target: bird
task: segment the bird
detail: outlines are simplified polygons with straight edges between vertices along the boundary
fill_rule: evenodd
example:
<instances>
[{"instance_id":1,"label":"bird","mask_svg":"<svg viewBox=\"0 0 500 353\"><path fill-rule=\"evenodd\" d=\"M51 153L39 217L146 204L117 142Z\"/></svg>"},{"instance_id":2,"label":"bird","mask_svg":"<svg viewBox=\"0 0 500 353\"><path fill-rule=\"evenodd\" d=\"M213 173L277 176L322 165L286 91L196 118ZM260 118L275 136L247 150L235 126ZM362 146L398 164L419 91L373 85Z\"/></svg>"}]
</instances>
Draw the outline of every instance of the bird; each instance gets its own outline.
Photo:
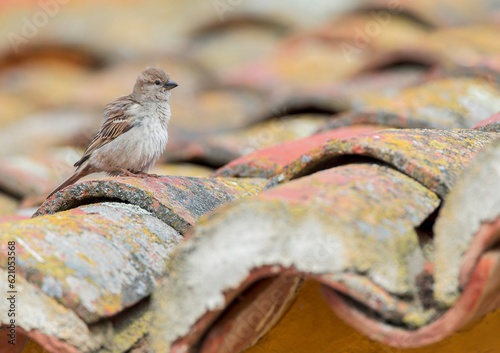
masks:
<instances>
[{"instance_id":1,"label":"bird","mask_svg":"<svg viewBox=\"0 0 500 353\"><path fill-rule=\"evenodd\" d=\"M74 164L75 172L66 180L49 194L47 198L61 190L73 184L86 175L98 172L104 172L111 176L125 176L142 177L149 176L148 172L165 150L168 139L167 127L171 117L169 102L172 89L178 86L163 69L151 67L141 72L137 78L131 94L118 98L107 105L104 110L103 117L103 122L99 130L84 152L82 157Z\"/></svg>"}]
</instances>

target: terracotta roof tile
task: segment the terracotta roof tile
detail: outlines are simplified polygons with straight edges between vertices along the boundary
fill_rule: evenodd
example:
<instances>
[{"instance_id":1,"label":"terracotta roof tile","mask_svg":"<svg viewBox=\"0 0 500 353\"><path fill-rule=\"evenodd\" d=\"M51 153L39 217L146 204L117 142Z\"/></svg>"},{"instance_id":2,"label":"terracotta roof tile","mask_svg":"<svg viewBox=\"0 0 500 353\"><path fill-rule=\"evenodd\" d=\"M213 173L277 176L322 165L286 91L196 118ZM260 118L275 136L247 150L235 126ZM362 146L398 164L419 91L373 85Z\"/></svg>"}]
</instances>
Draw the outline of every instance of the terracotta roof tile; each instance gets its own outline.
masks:
<instances>
[{"instance_id":1,"label":"terracotta roof tile","mask_svg":"<svg viewBox=\"0 0 500 353\"><path fill-rule=\"evenodd\" d=\"M500 343L497 333L500 320L500 203L498 193L499 166L500 50L497 41L500 7L492 0L469 1L316 1L253 1L137 2L112 0L62 3L53 17L17 49L8 36L21 33L26 19L43 16L44 4L32 1L0 2L0 32L6 33L0 47L0 259L8 255L7 241L16 240L17 331L15 352L39 352L230 352L391 351L409 349L414 353L487 351L496 352ZM141 178L90 176L45 200L45 196L66 176L101 122L103 105L129 92L136 74L147 66L164 67L179 85L172 95L168 150L153 172L169 176ZM9 322L6 299L0 301L0 335L5 338ZM0 261L0 277L7 278L7 264ZM0 291L7 292L8 281L1 280ZM109 26L110 12L117 26Z\"/></svg>"},{"instance_id":2,"label":"terracotta roof tile","mask_svg":"<svg viewBox=\"0 0 500 353\"><path fill-rule=\"evenodd\" d=\"M500 136L495 133L490 133L471 130L450 130L401 129L403 130L383 130L346 138L337 139L333 138L329 139L323 134L314 136L303 142L315 142L314 146L306 150L302 141L295 141L286 146L281 146L266 150L258 151L252 155L243 157L232 162L214 174L220 176L272 177L278 182L288 180L312 173L326 167L330 167L348 162L350 156L355 155L369 157L394 166L422 183L443 197L446 195L459 173L482 148ZM271 157L266 156L269 152L273 153ZM333 137L333 129L329 137ZM283 161L279 165L276 161Z\"/></svg>"},{"instance_id":3,"label":"terracotta roof tile","mask_svg":"<svg viewBox=\"0 0 500 353\"><path fill-rule=\"evenodd\" d=\"M406 297L416 297L415 277L425 266L414 228L424 221L440 203L438 197L419 183L387 167L360 163L331 169L290 182L265 192L258 197L232 206L218 212L217 218L203 220L198 223L194 236L182 244L173 261L171 270L177 276L169 278L155 296L156 326L163 334L156 337L159 342L174 350L179 349L196 339L190 331L195 322L206 322L205 315L214 316L235 298L220 296L265 276L276 275L289 269L290 273L324 277L324 281L340 282L336 288L354 296L358 301L369 302L375 288ZM419 303L406 303L386 294L386 299L380 297L379 310L387 318L399 322L412 321L401 316L403 311L417 310ZM200 268L208 261L225 273L223 278L212 270ZM214 253L213 243L219 244L224 253ZM192 296L191 300L178 300L180 293ZM207 327L197 327L197 331L200 335ZM185 287L194 282L199 284L195 287ZM183 261L175 261L178 255Z\"/></svg>"},{"instance_id":4,"label":"terracotta roof tile","mask_svg":"<svg viewBox=\"0 0 500 353\"><path fill-rule=\"evenodd\" d=\"M9 194L19 199L29 196L34 196L46 194L49 189L53 186L50 177L51 171L48 166L33 159L24 157L16 158L11 158L8 160L4 160L0 162L0 188Z\"/></svg>"},{"instance_id":5,"label":"terracotta roof tile","mask_svg":"<svg viewBox=\"0 0 500 353\"><path fill-rule=\"evenodd\" d=\"M37 217L70 209L82 204L91 203L104 199L129 203L136 205L149 212L181 233L183 233L202 215L225 203L240 197L244 197L257 194L266 185L267 181L256 179L242 180L225 178L225 179L193 177L177 177L163 176L158 178L132 178L128 177L89 181L75 184L57 193L47 200L33 216Z\"/></svg>"},{"instance_id":6,"label":"terracotta roof tile","mask_svg":"<svg viewBox=\"0 0 500 353\"><path fill-rule=\"evenodd\" d=\"M309 137L271 146L267 148L261 149L247 155L241 157L216 170L213 176L224 177L247 177L270 178L279 174L279 171L298 160L311 160L310 152L314 149L327 143L331 139L340 139L360 134L368 133L381 130L383 126L368 126L358 125L335 129L316 134Z\"/></svg>"},{"instance_id":7,"label":"terracotta roof tile","mask_svg":"<svg viewBox=\"0 0 500 353\"><path fill-rule=\"evenodd\" d=\"M2 224L1 231L4 245L10 239L15 239L19 246L16 256L18 273L49 296L57 299L59 303L72 310L87 323L92 323L105 317L113 315L138 301L151 292L156 280L162 275L164 268L164 261L173 248L182 238L178 232L149 213L134 205L107 203L103 204L88 205L62 212L49 217L41 217L26 221ZM2 249L3 256L8 256L6 244Z\"/></svg>"},{"instance_id":8,"label":"terracotta roof tile","mask_svg":"<svg viewBox=\"0 0 500 353\"><path fill-rule=\"evenodd\" d=\"M395 3L388 0L378 0L374 2L380 8L396 8L400 11L404 11L431 24L438 26L444 26L461 25L472 22L479 22L484 21L496 8L498 11L498 5L495 1L489 0L481 0L474 4L466 2L458 2L451 0L442 0L438 2L430 0L423 0L418 3L408 2ZM373 2L371 2L373 7Z\"/></svg>"},{"instance_id":9,"label":"terracotta roof tile","mask_svg":"<svg viewBox=\"0 0 500 353\"><path fill-rule=\"evenodd\" d=\"M14 214L14 212L10 212L10 214L9 215L0 217L0 224L7 222L22 220L25 220L30 218L30 216L29 216Z\"/></svg>"},{"instance_id":10,"label":"terracotta roof tile","mask_svg":"<svg viewBox=\"0 0 500 353\"><path fill-rule=\"evenodd\" d=\"M2 222L2 219L7 216L12 214L18 208L19 204L19 200L16 200L14 197L0 193L0 222Z\"/></svg>"},{"instance_id":11,"label":"terracotta roof tile","mask_svg":"<svg viewBox=\"0 0 500 353\"><path fill-rule=\"evenodd\" d=\"M220 205L238 198L256 194L267 182L258 180L216 179L181 177L163 177L155 179L122 178L82 182L57 193L40 208L32 220L6 220L0 224L2 244L7 244L7 240L14 239L18 245L17 258L17 274L29 282L21 282L27 312L60 312L61 325L55 325L48 331L50 316L43 316L44 320L33 320L37 316L26 315L26 319L17 323L22 333L36 340L49 350L60 347L68 351L94 351L104 345L119 351L127 350L148 332L147 324L151 315L144 302L165 271L165 261L181 238L181 234L203 214ZM81 338L69 339L66 324L74 321L72 334L82 329ZM38 295L41 299L37 301L29 301L30 295ZM1 246L0 250L6 257L7 247ZM103 331L97 335L91 334L95 328ZM30 303L38 307L32 308Z\"/></svg>"},{"instance_id":12,"label":"terracotta roof tile","mask_svg":"<svg viewBox=\"0 0 500 353\"><path fill-rule=\"evenodd\" d=\"M182 176L201 177L207 177L213 173L213 169L209 167L195 164L187 163L167 163L165 164L156 164L152 170L152 173L160 175Z\"/></svg>"},{"instance_id":13,"label":"terracotta roof tile","mask_svg":"<svg viewBox=\"0 0 500 353\"><path fill-rule=\"evenodd\" d=\"M498 165L500 149L500 141L496 140L478 156L464 172L455 185L452 192L446 200L436 223L436 271L435 298L448 306L456 300L462 290L470 279L476 263L481 254L490 251L493 261L498 262L498 247L494 247L498 240L498 233L500 209L500 202L495 191L499 173ZM494 263L485 264L488 269L494 269Z\"/></svg>"},{"instance_id":14,"label":"terracotta roof tile","mask_svg":"<svg viewBox=\"0 0 500 353\"><path fill-rule=\"evenodd\" d=\"M18 276L16 283L17 290L22 293L25 305L19 307L20 310L17 322L17 327L19 338L25 335L29 332L31 338L38 342L51 352L58 351L72 352L97 350L103 344L105 332L97 330L90 330L83 320L81 319L72 311L60 304L54 299L44 294L41 290L27 282L22 276ZM8 289L8 282L3 280L0 287L6 293ZM0 269L0 273L6 277L8 272L4 269Z\"/></svg>"},{"instance_id":15,"label":"terracotta roof tile","mask_svg":"<svg viewBox=\"0 0 500 353\"><path fill-rule=\"evenodd\" d=\"M178 248L171 262L170 271L176 274L168 277L154 296L155 319L154 346L157 351L165 349L182 350L201 343L203 347L213 347L215 338L221 343L231 339L235 346L249 343L248 337L226 337L233 329L220 330L218 323L209 325L232 304L241 290L265 277L281 275L298 275L324 282L322 293L338 316L370 337L391 345L410 348L435 342L450 334L475 317L498 307L497 281L493 277L498 269L498 255L495 248L488 250L495 243L497 223L483 223L500 217L500 211L493 207L482 207L469 235L478 234L477 247L471 247L456 240L468 228L455 223L458 218L471 225L468 218L460 216L464 202L470 205L470 212L477 213L477 203L469 201L472 196L480 202L492 188L481 188L482 193L467 187L453 189L439 214L435 240L436 252L429 258L419 244L418 229L434 212L440 204L439 196L418 182L387 166L362 162L328 169L281 185L248 200L243 200L218 211L216 217L202 218L191 235ZM428 281L434 279L448 284L451 278L458 280L458 265L450 266L450 256L463 261L461 287L457 283L447 311L441 306L439 293L429 298ZM493 183L495 176L483 167L497 159L498 141L483 151L461 178L461 184L484 174L485 183ZM448 159L460 155L473 156L476 152L454 152L452 148L444 148L443 153ZM458 202L453 199L464 193L459 190L467 191L468 199ZM191 300L180 299L180 293L191 296ZM462 308L474 306L473 311L464 312ZM482 222L486 230L477 232ZM472 253L463 257L466 249L471 249ZM215 267L205 268L206 262L212 263ZM439 143L437 131L432 140ZM464 291L458 302L459 288ZM483 294L479 296L471 294L478 290ZM448 233L453 226L456 234ZM482 168L480 174L473 168ZM377 314L367 314L370 309Z\"/></svg>"},{"instance_id":16,"label":"terracotta roof tile","mask_svg":"<svg viewBox=\"0 0 500 353\"><path fill-rule=\"evenodd\" d=\"M481 131L494 132L500 132L500 113L498 113L487 119L475 125L473 128Z\"/></svg>"}]
</instances>

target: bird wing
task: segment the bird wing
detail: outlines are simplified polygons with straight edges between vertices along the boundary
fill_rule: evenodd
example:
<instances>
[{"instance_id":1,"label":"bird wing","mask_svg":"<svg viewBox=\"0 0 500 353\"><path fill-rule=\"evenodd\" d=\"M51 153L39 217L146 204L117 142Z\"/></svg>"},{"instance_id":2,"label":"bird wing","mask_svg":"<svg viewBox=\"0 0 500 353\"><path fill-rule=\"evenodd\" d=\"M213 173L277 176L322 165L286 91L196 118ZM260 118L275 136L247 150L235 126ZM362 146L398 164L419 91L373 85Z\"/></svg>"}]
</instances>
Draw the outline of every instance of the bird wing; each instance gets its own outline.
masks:
<instances>
[{"instance_id":1,"label":"bird wing","mask_svg":"<svg viewBox=\"0 0 500 353\"><path fill-rule=\"evenodd\" d=\"M105 121L96 135L89 144L80 160L73 165L76 167L80 167L85 161L89 159L91 154L98 149L130 130L133 126L130 117L127 113L127 111L131 104L137 103L136 101L132 100L130 96L126 96L117 99L106 106L104 113Z\"/></svg>"}]
</instances>

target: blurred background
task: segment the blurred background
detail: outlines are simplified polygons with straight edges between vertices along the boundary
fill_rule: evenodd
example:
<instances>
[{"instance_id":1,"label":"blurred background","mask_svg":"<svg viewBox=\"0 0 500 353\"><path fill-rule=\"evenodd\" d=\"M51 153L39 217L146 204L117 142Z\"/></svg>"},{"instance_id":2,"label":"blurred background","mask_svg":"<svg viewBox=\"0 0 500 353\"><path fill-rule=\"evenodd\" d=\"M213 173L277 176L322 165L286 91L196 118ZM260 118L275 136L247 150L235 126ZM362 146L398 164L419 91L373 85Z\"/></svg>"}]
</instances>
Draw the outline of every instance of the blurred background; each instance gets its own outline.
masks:
<instances>
[{"instance_id":1,"label":"blurred background","mask_svg":"<svg viewBox=\"0 0 500 353\"><path fill-rule=\"evenodd\" d=\"M2 0L0 6L0 216L30 214L51 190L73 172L73 166L100 126L104 107L111 100L129 93L139 72L150 66L162 67L179 84L171 98L172 117L167 151L153 172L162 174L203 176L239 156L270 145L311 135L346 112L388 106L402 89L420 82L425 75L452 68L485 68L494 73L500 71L500 1L412 0L369 1L245 0L194 0L190 1L100 0ZM445 120L428 121L423 127L468 127L500 110L498 85L474 85L475 103L454 102L456 109L475 109L474 120L450 124ZM429 102L433 97L416 97Z\"/></svg>"}]
</instances>

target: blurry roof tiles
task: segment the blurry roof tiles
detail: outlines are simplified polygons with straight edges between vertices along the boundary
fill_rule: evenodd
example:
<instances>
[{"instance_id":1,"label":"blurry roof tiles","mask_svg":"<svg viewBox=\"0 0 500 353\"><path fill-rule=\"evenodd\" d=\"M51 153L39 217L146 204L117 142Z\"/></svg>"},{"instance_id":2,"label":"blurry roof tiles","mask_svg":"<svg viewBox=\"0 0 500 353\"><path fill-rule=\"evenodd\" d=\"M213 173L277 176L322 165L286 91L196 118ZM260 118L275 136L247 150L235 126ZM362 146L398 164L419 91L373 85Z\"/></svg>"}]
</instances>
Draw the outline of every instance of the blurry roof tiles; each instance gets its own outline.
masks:
<instances>
[{"instance_id":1,"label":"blurry roof tiles","mask_svg":"<svg viewBox=\"0 0 500 353\"><path fill-rule=\"evenodd\" d=\"M411 348L414 353L497 351L500 316L500 202L498 190L500 151L500 48L496 42L500 7L494 1L464 2L451 1L387 2L295 2L278 1L169 3L160 1L141 3L117 1L60 3L58 13L17 51L8 40L0 41L0 258L8 257L8 241L16 240L17 353L42 352L232 352L388 351ZM45 195L63 179L100 124L100 113L107 102L128 92L137 72L150 65L164 67L180 85L173 95L168 150L153 171L166 176L141 178L92 176L44 200ZM0 33L20 32L23 18L40 11L37 2L1 2ZM9 323L7 300L0 301L0 331L4 337ZM134 32L108 24L108 12ZM6 261L0 263L0 276L8 278ZM0 291L7 292L8 281L0 281Z\"/></svg>"}]
</instances>

